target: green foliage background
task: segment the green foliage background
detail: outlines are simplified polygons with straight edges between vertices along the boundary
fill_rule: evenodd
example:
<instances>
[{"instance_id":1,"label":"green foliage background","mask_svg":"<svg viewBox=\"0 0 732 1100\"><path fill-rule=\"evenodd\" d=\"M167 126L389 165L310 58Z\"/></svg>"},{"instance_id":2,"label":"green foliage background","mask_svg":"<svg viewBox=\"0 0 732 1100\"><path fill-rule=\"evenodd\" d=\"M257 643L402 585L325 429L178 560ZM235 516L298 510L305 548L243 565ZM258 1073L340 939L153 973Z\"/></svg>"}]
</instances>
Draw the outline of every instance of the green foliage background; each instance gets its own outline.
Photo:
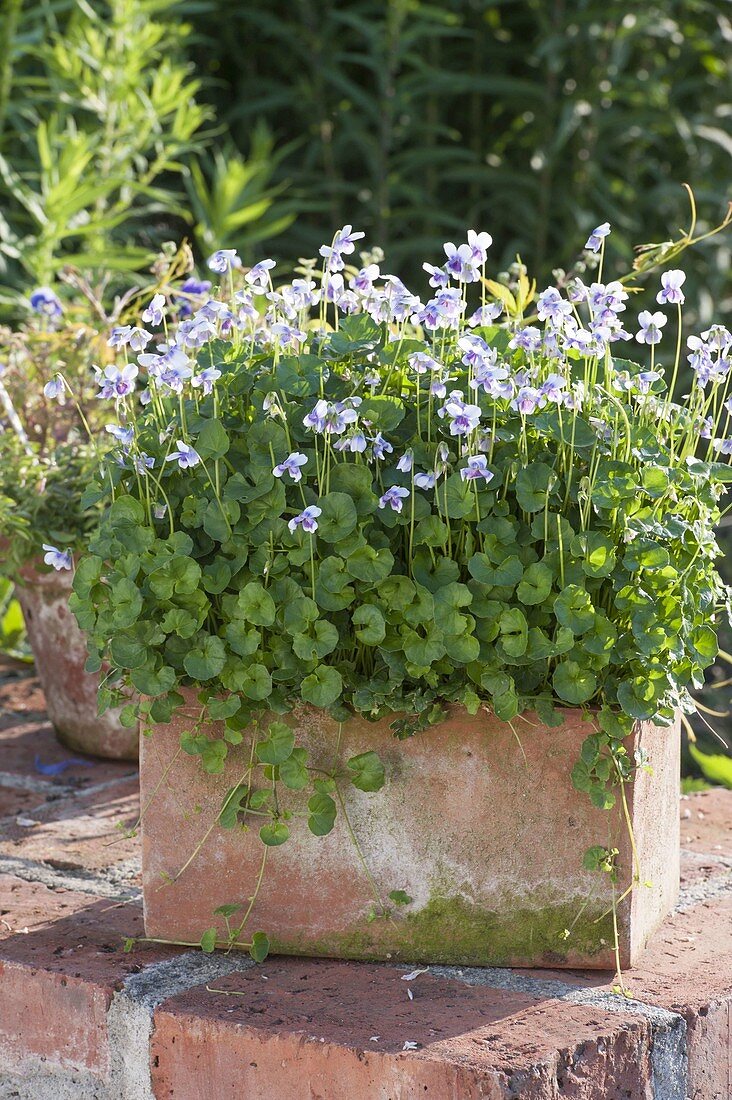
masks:
<instances>
[{"instance_id":1,"label":"green foliage background","mask_svg":"<svg viewBox=\"0 0 732 1100\"><path fill-rule=\"evenodd\" d=\"M441 254L441 244L470 226L493 233L495 262L507 265L518 253L540 280L570 261L589 228L607 218L615 228L613 244L629 256L634 244L665 239L686 221L686 200L679 184L691 184L710 219L725 209L732 160L731 11L717 0L523 0L448 0L441 4L408 0L218 0L188 7L196 32L192 51L207 96L228 124L235 143L245 149L254 120L265 120L280 142L294 143L277 174L292 181L299 216L280 252L309 255L332 227L350 221L386 250L389 269L414 278L423 260ZM708 317L729 294L729 242L718 240L688 260L694 274L703 271L702 309ZM226 21L226 36L213 31ZM698 278L690 296L702 290Z\"/></svg>"}]
</instances>

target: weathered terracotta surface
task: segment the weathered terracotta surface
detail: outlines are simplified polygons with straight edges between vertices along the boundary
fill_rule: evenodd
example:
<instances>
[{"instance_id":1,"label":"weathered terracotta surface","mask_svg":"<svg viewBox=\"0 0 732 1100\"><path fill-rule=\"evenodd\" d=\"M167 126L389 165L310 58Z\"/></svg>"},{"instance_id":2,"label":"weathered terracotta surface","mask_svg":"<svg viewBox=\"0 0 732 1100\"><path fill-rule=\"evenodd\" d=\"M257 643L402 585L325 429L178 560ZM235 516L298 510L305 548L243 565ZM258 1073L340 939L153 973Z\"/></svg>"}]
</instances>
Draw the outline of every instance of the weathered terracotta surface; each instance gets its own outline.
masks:
<instances>
[{"instance_id":1,"label":"weathered terracotta surface","mask_svg":"<svg viewBox=\"0 0 732 1100\"><path fill-rule=\"evenodd\" d=\"M45 694L48 713L60 739L71 749L106 758L132 760L138 758L138 730L122 727L117 710L109 710L99 717L97 701L98 676L86 672L84 668L87 657L86 642L67 603L72 589L71 572L39 573L27 566L15 590L22 609L38 675Z\"/></svg>"},{"instance_id":2,"label":"weathered terracotta surface","mask_svg":"<svg viewBox=\"0 0 732 1100\"><path fill-rule=\"evenodd\" d=\"M584 871L581 856L593 843L618 847L622 893L631 873L630 843L619 804L612 812L599 811L571 785L570 770L592 725L578 711L566 710L563 726L549 730L530 714L508 725L485 713L472 717L457 708L449 720L406 741L395 741L387 721L373 724L357 719L344 724L338 755L342 765L353 754L375 749L386 764L387 784L378 794L360 793L344 778L338 785L369 870L391 914L373 919L374 895L340 811L333 832L324 838L310 835L304 817L292 820L290 840L269 850L263 884L248 929L266 931L276 952L370 959L508 965L612 967L611 886L606 876ZM250 818L251 828L222 829L215 821L228 789L241 781L249 755L248 739L231 751L224 776L206 776L196 759L178 751L180 734L192 726L183 713L142 740L143 868L146 930L149 936L196 943L204 930L222 921L212 911L222 904L246 904L254 889L263 851L258 831L262 818ZM653 776L641 772L627 796L640 858L641 886L619 908L619 928L622 965L630 964L677 898L679 871L678 811L679 731L640 722L627 747L644 747L653 765ZM313 763L330 770L336 753L337 723L311 709L290 718ZM288 809L304 809L303 795L283 790L280 795ZM414 900L406 906L392 905L387 895L401 889Z\"/></svg>"}]
</instances>

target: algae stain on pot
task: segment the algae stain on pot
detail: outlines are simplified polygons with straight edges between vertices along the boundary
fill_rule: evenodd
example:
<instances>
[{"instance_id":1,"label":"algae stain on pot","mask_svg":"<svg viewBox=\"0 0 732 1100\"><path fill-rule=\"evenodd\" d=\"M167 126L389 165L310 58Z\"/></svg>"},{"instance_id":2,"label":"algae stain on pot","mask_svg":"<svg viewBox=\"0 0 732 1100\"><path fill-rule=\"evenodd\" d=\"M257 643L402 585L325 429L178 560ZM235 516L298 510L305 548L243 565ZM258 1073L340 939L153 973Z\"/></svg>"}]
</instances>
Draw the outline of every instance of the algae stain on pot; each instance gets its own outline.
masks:
<instances>
[{"instance_id":1,"label":"algae stain on pot","mask_svg":"<svg viewBox=\"0 0 732 1100\"><path fill-rule=\"evenodd\" d=\"M612 915L588 909L581 913L579 904L537 903L535 908L526 908L525 902L512 905L505 897L501 901L502 912L480 908L461 895L433 894L425 907L416 912L399 917L381 918L316 941L304 938L300 943L271 941L273 953L339 957L377 961L391 960L408 962L451 963L457 954L465 965L520 965L522 959L529 965L563 965L571 957L582 955L587 958L609 954L613 940ZM390 920L389 951L381 944L380 927L384 920ZM569 938L562 934L571 926Z\"/></svg>"}]
</instances>

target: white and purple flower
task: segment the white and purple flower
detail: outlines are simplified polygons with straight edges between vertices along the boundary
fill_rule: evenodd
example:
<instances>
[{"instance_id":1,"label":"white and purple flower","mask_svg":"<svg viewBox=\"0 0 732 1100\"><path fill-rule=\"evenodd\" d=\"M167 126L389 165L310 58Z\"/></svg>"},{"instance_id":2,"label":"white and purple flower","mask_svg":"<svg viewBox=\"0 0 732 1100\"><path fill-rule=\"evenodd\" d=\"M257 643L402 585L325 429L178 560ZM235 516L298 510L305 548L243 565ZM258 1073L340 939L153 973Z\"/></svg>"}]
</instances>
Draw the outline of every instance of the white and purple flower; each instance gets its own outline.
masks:
<instances>
[{"instance_id":1,"label":"white and purple flower","mask_svg":"<svg viewBox=\"0 0 732 1100\"><path fill-rule=\"evenodd\" d=\"M165 296L161 293L156 293L151 300L149 304L142 313L141 318L144 322L158 327L163 321L165 314L165 305L166 301Z\"/></svg>"},{"instance_id":2,"label":"white and purple flower","mask_svg":"<svg viewBox=\"0 0 732 1100\"><path fill-rule=\"evenodd\" d=\"M646 310L639 313L638 322L640 327L635 337L638 342L643 344L652 345L659 343L662 337L661 329L667 323L667 319L666 315L659 311L652 313Z\"/></svg>"},{"instance_id":3,"label":"white and purple flower","mask_svg":"<svg viewBox=\"0 0 732 1100\"><path fill-rule=\"evenodd\" d=\"M241 266L241 261L235 249L218 249L207 259L207 265L210 270L219 274L224 274L228 271Z\"/></svg>"},{"instance_id":4,"label":"white and purple flower","mask_svg":"<svg viewBox=\"0 0 732 1100\"><path fill-rule=\"evenodd\" d=\"M611 227L609 222L604 222L592 231L585 244L585 249L590 251L596 253L600 250L603 240L611 233Z\"/></svg>"},{"instance_id":5,"label":"white and purple flower","mask_svg":"<svg viewBox=\"0 0 732 1100\"><path fill-rule=\"evenodd\" d=\"M100 373L99 381L101 388L96 397L103 399L117 398L126 396L135 390L135 381L139 372L138 367L134 364L127 364L122 369L111 365L105 368L103 374Z\"/></svg>"},{"instance_id":6,"label":"white and purple flower","mask_svg":"<svg viewBox=\"0 0 732 1100\"><path fill-rule=\"evenodd\" d=\"M281 463L275 466L272 471L275 477L281 478L286 472L294 482L299 483L302 479L302 473L301 468L306 464L308 460L307 456L299 452L293 452Z\"/></svg>"},{"instance_id":7,"label":"white and purple flower","mask_svg":"<svg viewBox=\"0 0 732 1100\"><path fill-rule=\"evenodd\" d=\"M398 513L402 512L404 499L410 497L410 491L404 487L396 486L392 486L386 490L379 500L379 508L383 509L389 506L394 511Z\"/></svg>"},{"instance_id":8,"label":"white and purple flower","mask_svg":"<svg viewBox=\"0 0 732 1100\"><path fill-rule=\"evenodd\" d=\"M460 468L460 475L463 481L482 479L488 482L492 480L495 475L488 469L487 457L483 454L467 457L467 466Z\"/></svg>"},{"instance_id":9,"label":"white and purple flower","mask_svg":"<svg viewBox=\"0 0 732 1100\"><path fill-rule=\"evenodd\" d=\"M181 440L176 440L176 450L167 455L166 461L177 461L180 469L189 469L198 465L201 460L200 456L194 448Z\"/></svg>"},{"instance_id":10,"label":"white and purple flower","mask_svg":"<svg viewBox=\"0 0 732 1100\"><path fill-rule=\"evenodd\" d=\"M35 289L30 296L30 303L31 307L34 312L51 319L55 320L61 317L63 313L63 308L58 297L52 289L48 287L43 286Z\"/></svg>"},{"instance_id":11,"label":"white and purple flower","mask_svg":"<svg viewBox=\"0 0 732 1100\"><path fill-rule=\"evenodd\" d=\"M674 269L664 272L661 276L661 289L658 294L656 299L659 304L673 304L682 305L685 301L685 296L681 288L687 277L683 271Z\"/></svg>"},{"instance_id":12,"label":"white and purple flower","mask_svg":"<svg viewBox=\"0 0 732 1100\"><path fill-rule=\"evenodd\" d=\"M71 570L73 565L72 554L70 549L63 551L49 544L42 544L42 548L45 552L43 560L45 564L52 566L56 571Z\"/></svg>"},{"instance_id":13,"label":"white and purple flower","mask_svg":"<svg viewBox=\"0 0 732 1100\"><path fill-rule=\"evenodd\" d=\"M314 533L318 528L317 517L322 514L322 509L314 505L306 507L299 515L292 518L288 523L289 530L294 533L298 527L302 527L303 531L310 533Z\"/></svg>"}]
</instances>

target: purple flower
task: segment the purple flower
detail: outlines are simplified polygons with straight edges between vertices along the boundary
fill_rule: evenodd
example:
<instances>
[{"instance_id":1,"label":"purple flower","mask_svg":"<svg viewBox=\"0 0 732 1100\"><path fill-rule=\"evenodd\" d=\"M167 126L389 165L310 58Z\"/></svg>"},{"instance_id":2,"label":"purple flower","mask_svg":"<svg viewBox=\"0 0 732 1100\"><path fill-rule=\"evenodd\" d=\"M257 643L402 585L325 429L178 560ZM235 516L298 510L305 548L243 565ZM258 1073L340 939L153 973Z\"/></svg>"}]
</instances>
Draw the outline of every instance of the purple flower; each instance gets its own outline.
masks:
<instances>
[{"instance_id":1,"label":"purple flower","mask_svg":"<svg viewBox=\"0 0 732 1100\"><path fill-rule=\"evenodd\" d=\"M510 379L509 371L504 367L496 365L487 360L485 362L479 363L475 370L473 378L469 382L470 387L477 390L482 387L485 392L496 398L510 398L513 393L513 384Z\"/></svg>"},{"instance_id":2,"label":"purple flower","mask_svg":"<svg viewBox=\"0 0 732 1100\"><path fill-rule=\"evenodd\" d=\"M33 311L44 316L54 319L60 318L63 313L63 309L60 300L51 288L43 286L35 289L30 296L30 304Z\"/></svg>"},{"instance_id":3,"label":"purple flower","mask_svg":"<svg viewBox=\"0 0 732 1100\"><path fill-rule=\"evenodd\" d=\"M538 329L528 326L517 331L510 341L508 347L512 349L520 348L530 354L538 351L541 345L541 333Z\"/></svg>"},{"instance_id":4,"label":"purple flower","mask_svg":"<svg viewBox=\"0 0 732 1100\"><path fill-rule=\"evenodd\" d=\"M519 390L516 396L511 403L511 407L523 415L530 415L545 403L545 398L541 391L529 385L524 385Z\"/></svg>"},{"instance_id":5,"label":"purple flower","mask_svg":"<svg viewBox=\"0 0 732 1100\"><path fill-rule=\"evenodd\" d=\"M686 278L685 272L679 270L671 270L664 272L661 276L661 280L662 288L659 292L656 299L659 304L683 304L685 300L685 296L681 288Z\"/></svg>"},{"instance_id":6,"label":"purple flower","mask_svg":"<svg viewBox=\"0 0 732 1100\"><path fill-rule=\"evenodd\" d=\"M134 438L134 431L132 427L125 428L119 425L109 424L105 426L105 430L122 444L123 446L128 447L132 442Z\"/></svg>"},{"instance_id":7,"label":"purple flower","mask_svg":"<svg viewBox=\"0 0 732 1100\"><path fill-rule=\"evenodd\" d=\"M409 355L408 360L409 364L417 374L424 374L428 371L435 371L441 369L441 364L429 354L424 352L416 352Z\"/></svg>"},{"instance_id":8,"label":"purple flower","mask_svg":"<svg viewBox=\"0 0 732 1100\"><path fill-rule=\"evenodd\" d=\"M551 373L539 388L540 392L550 402L559 404L563 398L563 391L566 386L566 380L560 375Z\"/></svg>"},{"instance_id":9,"label":"purple flower","mask_svg":"<svg viewBox=\"0 0 732 1100\"><path fill-rule=\"evenodd\" d=\"M453 391L448 400L438 411L438 415L442 417L446 416L450 417L450 434L457 436L465 435L477 428L481 414L480 406L468 404L464 402L460 391Z\"/></svg>"},{"instance_id":10,"label":"purple flower","mask_svg":"<svg viewBox=\"0 0 732 1100\"><path fill-rule=\"evenodd\" d=\"M468 465L460 469L461 480L473 480L482 478L487 482L491 481L495 475L487 468L487 459L484 455L480 454L475 456L471 456L467 458Z\"/></svg>"},{"instance_id":11,"label":"purple flower","mask_svg":"<svg viewBox=\"0 0 732 1100\"><path fill-rule=\"evenodd\" d=\"M213 390L214 383L221 377L221 371L212 366L204 369L199 374L191 376L191 385L197 388L201 388L204 395L209 395Z\"/></svg>"},{"instance_id":12,"label":"purple flower","mask_svg":"<svg viewBox=\"0 0 732 1100\"><path fill-rule=\"evenodd\" d=\"M55 571L71 570L72 566L72 554L70 549L63 551L49 544L42 544L42 549L47 552L44 555L44 563L53 567Z\"/></svg>"},{"instance_id":13,"label":"purple flower","mask_svg":"<svg viewBox=\"0 0 732 1100\"><path fill-rule=\"evenodd\" d=\"M303 419L303 424L317 433L342 434L350 424L354 424L357 419L357 413L354 408L344 402L331 403L321 398L312 409ZM360 403L360 399L352 399L350 401Z\"/></svg>"},{"instance_id":14,"label":"purple flower","mask_svg":"<svg viewBox=\"0 0 732 1100\"><path fill-rule=\"evenodd\" d=\"M572 315L572 307L571 303L562 298L558 289L554 287L549 287L540 294L537 300L537 313L540 320L544 321L548 320L557 327L562 327L565 318Z\"/></svg>"},{"instance_id":15,"label":"purple flower","mask_svg":"<svg viewBox=\"0 0 732 1100\"><path fill-rule=\"evenodd\" d=\"M367 440L363 431L359 430L352 430L333 444L334 448L340 452L348 450L352 453L362 453L366 450L367 444Z\"/></svg>"},{"instance_id":16,"label":"purple flower","mask_svg":"<svg viewBox=\"0 0 732 1100\"><path fill-rule=\"evenodd\" d=\"M61 402L65 399L65 389L63 381L60 376L57 376L45 384L43 392L47 398Z\"/></svg>"},{"instance_id":17,"label":"purple flower","mask_svg":"<svg viewBox=\"0 0 732 1100\"><path fill-rule=\"evenodd\" d=\"M194 467L201 461L200 456L195 449L180 440L176 441L177 450L172 452L166 457L166 461L177 461L180 469L185 469Z\"/></svg>"},{"instance_id":18,"label":"purple flower","mask_svg":"<svg viewBox=\"0 0 732 1100\"><path fill-rule=\"evenodd\" d=\"M467 240L475 263L481 265L485 264L487 257L487 251L493 243L492 236L486 232L482 232L478 233L473 230L468 230L467 236Z\"/></svg>"},{"instance_id":19,"label":"purple flower","mask_svg":"<svg viewBox=\"0 0 732 1100\"><path fill-rule=\"evenodd\" d=\"M132 326L126 325L124 326L115 326L112 330L107 342L109 347L117 348L125 346L128 342L130 334L132 330Z\"/></svg>"},{"instance_id":20,"label":"purple flower","mask_svg":"<svg viewBox=\"0 0 732 1100\"><path fill-rule=\"evenodd\" d=\"M319 254L328 260L328 269L333 272L342 270L344 266L343 256L352 254L355 250L355 241L364 238L364 232L358 231L353 231L352 226L349 224L344 226L336 233L330 246L324 245L319 249Z\"/></svg>"},{"instance_id":21,"label":"purple flower","mask_svg":"<svg viewBox=\"0 0 732 1100\"><path fill-rule=\"evenodd\" d=\"M177 342L180 346L198 350L216 336L216 327L212 322L198 313L193 318L183 321L179 326L176 338Z\"/></svg>"},{"instance_id":22,"label":"purple flower","mask_svg":"<svg viewBox=\"0 0 732 1100\"><path fill-rule=\"evenodd\" d=\"M458 346L463 353L462 362L467 366L476 366L486 361L491 363L495 363L497 355L496 349L489 347L483 339L476 335L468 333L459 338L458 342Z\"/></svg>"},{"instance_id":23,"label":"purple flower","mask_svg":"<svg viewBox=\"0 0 732 1100\"><path fill-rule=\"evenodd\" d=\"M291 347L297 352L306 338L306 333L298 329L283 322L278 322L271 326L270 331L274 336L279 338L279 341L282 347Z\"/></svg>"},{"instance_id":24,"label":"purple flower","mask_svg":"<svg viewBox=\"0 0 732 1100\"><path fill-rule=\"evenodd\" d=\"M273 468L273 475L279 478L288 473L294 482L300 482L302 478L302 473L300 467L304 466L308 460L306 455L298 452L293 452L284 461Z\"/></svg>"},{"instance_id":25,"label":"purple flower","mask_svg":"<svg viewBox=\"0 0 732 1100\"><path fill-rule=\"evenodd\" d=\"M448 286L449 282L449 276L447 272L444 268L437 267L428 263L423 263L422 267L430 276L429 285L435 288L444 288Z\"/></svg>"},{"instance_id":26,"label":"purple flower","mask_svg":"<svg viewBox=\"0 0 732 1100\"><path fill-rule=\"evenodd\" d=\"M193 371L191 366L193 362L179 346L173 345L169 349L149 371L159 387L166 387L176 394L182 393L184 382L192 377ZM139 361L144 365L146 365L141 356Z\"/></svg>"},{"instance_id":27,"label":"purple flower","mask_svg":"<svg viewBox=\"0 0 732 1100\"><path fill-rule=\"evenodd\" d=\"M654 345L660 342L662 336L661 331L662 327L667 323L667 319L666 315L659 311L652 314L646 310L639 314L638 321L640 328L636 335L636 340L643 344Z\"/></svg>"},{"instance_id":28,"label":"purple flower","mask_svg":"<svg viewBox=\"0 0 732 1100\"><path fill-rule=\"evenodd\" d=\"M207 261L207 265L209 269L219 274L223 274L230 270L241 266L241 262L235 249L221 249L214 252Z\"/></svg>"},{"instance_id":29,"label":"purple flower","mask_svg":"<svg viewBox=\"0 0 732 1100\"><path fill-rule=\"evenodd\" d=\"M435 473L418 472L414 476L414 485L424 490L434 488L436 481L436 477Z\"/></svg>"},{"instance_id":30,"label":"purple flower","mask_svg":"<svg viewBox=\"0 0 732 1100\"><path fill-rule=\"evenodd\" d=\"M429 329L455 327L458 323L461 315L465 308L465 303L458 288L446 288L439 291L437 295L428 301L417 314L417 319Z\"/></svg>"},{"instance_id":31,"label":"purple flower","mask_svg":"<svg viewBox=\"0 0 732 1100\"><path fill-rule=\"evenodd\" d=\"M190 315L192 311L192 304L188 299L201 297L209 292L212 285L210 281L206 280L200 280L194 276L187 279L182 283L178 294L174 295L176 299L181 298L181 303L179 308L180 316L185 317Z\"/></svg>"},{"instance_id":32,"label":"purple flower","mask_svg":"<svg viewBox=\"0 0 732 1100\"><path fill-rule=\"evenodd\" d=\"M655 371L643 371L638 374L636 378L638 389L641 394L646 394L649 392L653 382L657 380L661 377L660 373Z\"/></svg>"},{"instance_id":33,"label":"purple flower","mask_svg":"<svg viewBox=\"0 0 732 1100\"><path fill-rule=\"evenodd\" d=\"M298 526L302 526L303 531L310 533L314 532L318 529L317 517L321 515L322 509L314 505L307 507L298 515L291 519L288 523L289 530L294 533Z\"/></svg>"},{"instance_id":34,"label":"purple flower","mask_svg":"<svg viewBox=\"0 0 732 1100\"><path fill-rule=\"evenodd\" d=\"M500 316L503 310L503 305L497 301L493 303L489 303L481 307L472 314L468 320L469 327L477 327L488 326Z\"/></svg>"},{"instance_id":35,"label":"purple flower","mask_svg":"<svg viewBox=\"0 0 732 1100\"><path fill-rule=\"evenodd\" d=\"M152 338L152 334L140 327L131 327L127 341L131 350L137 353L144 351L147 345Z\"/></svg>"},{"instance_id":36,"label":"purple flower","mask_svg":"<svg viewBox=\"0 0 732 1100\"><path fill-rule=\"evenodd\" d=\"M123 397L133 392L135 388L135 380L139 372L136 364L127 364L121 370L113 365L105 368L101 381L101 390L96 396L103 399Z\"/></svg>"},{"instance_id":37,"label":"purple flower","mask_svg":"<svg viewBox=\"0 0 732 1100\"><path fill-rule=\"evenodd\" d=\"M456 247L453 242L447 242L443 246L447 259L445 266L446 270L457 280L463 282L474 282L480 277L476 265L476 257L468 243Z\"/></svg>"},{"instance_id":38,"label":"purple flower","mask_svg":"<svg viewBox=\"0 0 732 1100\"><path fill-rule=\"evenodd\" d=\"M369 293L375 280L380 277L380 267L376 264L371 264L361 269L354 277L349 280L349 286L355 291L363 293Z\"/></svg>"},{"instance_id":39,"label":"purple flower","mask_svg":"<svg viewBox=\"0 0 732 1100\"><path fill-rule=\"evenodd\" d=\"M139 453L141 454L133 456L133 464L138 474L145 476L148 469L152 469L155 464L155 459L144 452Z\"/></svg>"},{"instance_id":40,"label":"purple flower","mask_svg":"<svg viewBox=\"0 0 732 1100\"><path fill-rule=\"evenodd\" d=\"M610 223L606 222L598 226L593 230L585 244L585 249L596 253L600 250L602 242L609 234L611 230Z\"/></svg>"},{"instance_id":41,"label":"purple flower","mask_svg":"<svg viewBox=\"0 0 732 1100\"><path fill-rule=\"evenodd\" d=\"M156 293L153 297L146 309L142 312L141 319L146 323L152 324L154 326L158 326L162 323L165 312L165 296L161 293Z\"/></svg>"},{"instance_id":42,"label":"purple flower","mask_svg":"<svg viewBox=\"0 0 732 1100\"><path fill-rule=\"evenodd\" d=\"M404 487L394 486L386 490L379 500L379 508L385 509L389 505L396 513L401 513L403 506L403 499L410 497L410 491Z\"/></svg>"},{"instance_id":43,"label":"purple flower","mask_svg":"<svg viewBox=\"0 0 732 1100\"><path fill-rule=\"evenodd\" d=\"M413 451L409 448L399 459L396 464L397 470L404 473L408 473L412 471L414 458Z\"/></svg>"},{"instance_id":44,"label":"purple flower","mask_svg":"<svg viewBox=\"0 0 732 1100\"><path fill-rule=\"evenodd\" d=\"M271 278L269 272L277 265L274 260L267 258L256 263L245 275L245 280L250 287L256 292L263 293L268 290L271 282Z\"/></svg>"},{"instance_id":45,"label":"purple flower","mask_svg":"<svg viewBox=\"0 0 732 1100\"><path fill-rule=\"evenodd\" d=\"M385 455L393 452L393 445L384 439L382 434L380 431L376 437L371 440L373 457L377 460L383 460Z\"/></svg>"}]
</instances>

